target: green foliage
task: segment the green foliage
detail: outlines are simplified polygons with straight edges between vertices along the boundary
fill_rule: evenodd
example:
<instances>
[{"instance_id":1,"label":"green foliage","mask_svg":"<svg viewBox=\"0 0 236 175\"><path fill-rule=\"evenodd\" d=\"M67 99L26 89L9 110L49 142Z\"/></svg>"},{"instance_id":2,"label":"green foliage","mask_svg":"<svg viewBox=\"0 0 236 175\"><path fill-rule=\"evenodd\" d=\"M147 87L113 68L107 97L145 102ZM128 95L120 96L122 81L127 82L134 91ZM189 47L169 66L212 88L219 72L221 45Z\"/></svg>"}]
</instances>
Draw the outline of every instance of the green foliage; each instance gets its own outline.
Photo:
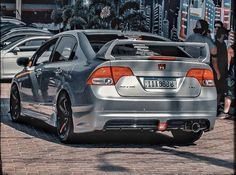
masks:
<instances>
[{"instance_id":1,"label":"green foliage","mask_svg":"<svg viewBox=\"0 0 236 175\"><path fill-rule=\"evenodd\" d=\"M124 15L126 11L133 9L135 10L139 10L139 4L137 2L133 1L129 1L127 2L121 7L119 11L121 15Z\"/></svg>"},{"instance_id":2,"label":"green foliage","mask_svg":"<svg viewBox=\"0 0 236 175\"><path fill-rule=\"evenodd\" d=\"M58 24L62 22L63 21L62 16L62 12L64 12L60 9L57 9L53 10L51 14L51 18L54 24Z\"/></svg>"},{"instance_id":3,"label":"green foliage","mask_svg":"<svg viewBox=\"0 0 236 175\"><path fill-rule=\"evenodd\" d=\"M74 17L71 18L69 22L72 29L84 29L84 26L88 24L87 23L83 18L74 16Z\"/></svg>"},{"instance_id":4,"label":"green foliage","mask_svg":"<svg viewBox=\"0 0 236 175\"><path fill-rule=\"evenodd\" d=\"M62 15L63 21L65 22L69 20L73 15L73 9L69 7L68 7L64 9Z\"/></svg>"},{"instance_id":5,"label":"green foliage","mask_svg":"<svg viewBox=\"0 0 236 175\"><path fill-rule=\"evenodd\" d=\"M119 0L113 0L110 1L106 0L90 0L90 4L85 5L83 0L77 0L74 6L65 6L61 9L54 10L51 15L51 18L55 24L63 23L63 29L65 29L68 24L72 29L107 29L111 28L116 29L122 29L121 26L128 26L128 30L136 30L147 31L145 24L145 18L139 11L139 3L133 1L129 1L119 8Z\"/></svg>"},{"instance_id":6,"label":"green foliage","mask_svg":"<svg viewBox=\"0 0 236 175\"><path fill-rule=\"evenodd\" d=\"M122 22L120 18L116 17L112 19L111 22L111 28L114 29L120 29L120 26Z\"/></svg>"}]
</instances>

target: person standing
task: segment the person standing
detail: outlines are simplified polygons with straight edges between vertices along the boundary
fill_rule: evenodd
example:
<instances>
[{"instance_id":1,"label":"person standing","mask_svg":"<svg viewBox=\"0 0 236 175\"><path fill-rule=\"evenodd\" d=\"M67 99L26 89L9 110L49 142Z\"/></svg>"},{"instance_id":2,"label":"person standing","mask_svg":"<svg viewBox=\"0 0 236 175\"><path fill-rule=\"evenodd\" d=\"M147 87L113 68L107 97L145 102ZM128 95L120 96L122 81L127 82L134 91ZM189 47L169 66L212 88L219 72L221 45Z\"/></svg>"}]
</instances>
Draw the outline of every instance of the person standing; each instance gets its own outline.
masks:
<instances>
[{"instance_id":1,"label":"person standing","mask_svg":"<svg viewBox=\"0 0 236 175\"><path fill-rule=\"evenodd\" d=\"M219 28L225 27L224 26L222 22L223 21L216 20L214 23L214 30L212 38L215 42L216 40L216 34Z\"/></svg>"},{"instance_id":2,"label":"person standing","mask_svg":"<svg viewBox=\"0 0 236 175\"><path fill-rule=\"evenodd\" d=\"M218 116L219 119L228 119L232 117L233 116L229 115L229 112L232 102L235 98L235 83L236 79L235 74L235 59L234 52L232 52L231 59L230 67L228 76L226 80L227 80L227 84L228 88L226 93L225 95L224 104L224 108L223 110ZM229 47L234 51L235 51L236 46L235 42L234 44Z\"/></svg>"},{"instance_id":3,"label":"person standing","mask_svg":"<svg viewBox=\"0 0 236 175\"><path fill-rule=\"evenodd\" d=\"M208 34L209 26L206 20L201 19L197 21L196 24L195 28L193 30L194 33L189 36L185 41L188 42L194 42L207 43L209 47L210 51L211 59L211 67L213 68L213 72L215 72L215 76L219 81L221 74L220 76L220 72L218 68L217 59L217 50L216 46L211 38L208 37ZM191 49L190 51L189 49L189 54L193 56L197 53L194 52L196 51L195 49Z\"/></svg>"},{"instance_id":4,"label":"person standing","mask_svg":"<svg viewBox=\"0 0 236 175\"><path fill-rule=\"evenodd\" d=\"M232 62L232 58L234 57L234 50L236 50L232 47L236 47L234 45L236 44L234 44L229 47L228 48L228 71L230 68L230 66Z\"/></svg>"},{"instance_id":5,"label":"person standing","mask_svg":"<svg viewBox=\"0 0 236 175\"><path fill-rule=\"evenodd\" d=\"M221 97L225 94L227 90L227 86L226 79L228 76L228 56L227 47L225 41L226 40L228 35L227 33L227 29L223 27L219 27L216 34L216 39L215 43L217 48L217 55L218 57L217 62L221 77L218 79L215 78L215 84L216 82L218 105L221 100Z\"/></svg>"}]
</instances>

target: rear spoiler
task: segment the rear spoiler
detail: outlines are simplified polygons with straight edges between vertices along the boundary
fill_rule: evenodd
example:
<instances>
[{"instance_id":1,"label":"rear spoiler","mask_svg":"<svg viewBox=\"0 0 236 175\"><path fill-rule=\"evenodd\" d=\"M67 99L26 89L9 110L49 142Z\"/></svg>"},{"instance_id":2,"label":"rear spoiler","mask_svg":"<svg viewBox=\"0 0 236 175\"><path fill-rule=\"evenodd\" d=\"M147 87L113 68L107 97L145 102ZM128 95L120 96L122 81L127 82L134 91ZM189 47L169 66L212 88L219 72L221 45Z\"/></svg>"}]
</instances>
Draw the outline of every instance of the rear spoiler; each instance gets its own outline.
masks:
<instances>
[{"instance_id":1,"label":"rear spoiler","mask_svg":"<svg viewBox=\"0 0 236 175\"><path fill-rule=\"evenodd\" d=\"M113 49L116 45L129 44L145 44L159 46L174 46L179 47L179 49L188 54L190 58L196 58L199 62L210 63L210 55L209 48L207 43L186 42L158 41L139 40L123 39L116 39L112 41L111 41L109 45L107 45L105 49L106 49L105 53L103 54L103 58L107 60L115 60L115 58L111 53ZM196 52L201 53L198 55L194 54L196 55L191 54L191 52Z\"/></svg>"}]
</instances>

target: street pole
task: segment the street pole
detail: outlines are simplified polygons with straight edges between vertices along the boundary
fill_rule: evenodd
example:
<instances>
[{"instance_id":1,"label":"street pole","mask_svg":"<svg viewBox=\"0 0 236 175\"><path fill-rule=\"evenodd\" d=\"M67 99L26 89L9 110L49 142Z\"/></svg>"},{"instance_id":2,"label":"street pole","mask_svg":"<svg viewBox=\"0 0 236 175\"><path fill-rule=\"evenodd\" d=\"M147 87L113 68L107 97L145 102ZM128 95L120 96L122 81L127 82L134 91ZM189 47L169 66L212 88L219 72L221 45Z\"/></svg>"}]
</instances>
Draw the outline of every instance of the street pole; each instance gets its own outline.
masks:
<instances>
[{"instance_id":1,"label":"street pole","mask_svg":"<svg viewBox=\"0 0 236 175\"><path fill-rule=\"evenodd\" d=\"M186 35L187 38L190 34L191 33L190 28L190 15L191 9L190 11L191 6L190 3L191 5L191 0L188 0L188 10L187 14L188 12L187 16L188 14L187 21L187 27L186 25L187 29L187 35L186 33L187 37Z\"/></svg>"},{"instance_id":2,"label":"street pole","mask_svg":"<svg viewBox=\"0 0 236 175\"><path fill-rule=\"evenodd\" d=\"M16 0L16 18L20 20L21 20L22 6L22 0Z\"/></svg>"}]
</instances>

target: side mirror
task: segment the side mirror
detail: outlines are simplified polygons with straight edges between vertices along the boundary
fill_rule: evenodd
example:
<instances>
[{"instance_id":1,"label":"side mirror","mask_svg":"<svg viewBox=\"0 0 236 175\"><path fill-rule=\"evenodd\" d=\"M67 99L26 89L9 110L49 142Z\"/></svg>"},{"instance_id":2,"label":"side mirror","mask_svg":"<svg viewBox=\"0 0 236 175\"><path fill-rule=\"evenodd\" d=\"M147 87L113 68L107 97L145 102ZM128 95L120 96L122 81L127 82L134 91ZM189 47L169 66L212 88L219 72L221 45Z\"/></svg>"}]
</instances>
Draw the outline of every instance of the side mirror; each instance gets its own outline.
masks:
<instances>
[{"instance_id":1,"label":"side mirror","mask_svg":"<svg viewBox=\"0 0 236 175\"><path fill-rule=\"evenodd\" d=\"M13 54L16 55L17 55L17 54L20 50L20 48L19 47L15 47L12 51Z\"/></svg>"},{"instance_id":2,"label":"side mirror","mask_svg":"<svg viewBox=\"0 0 236 175\"><path fill-rule=\"evenodd\" d=\"M17 62L17 65L25 67L27 67L29 63L29 58L27 57L19 57L16 62Z\"/></svg>"}]
</instances>

